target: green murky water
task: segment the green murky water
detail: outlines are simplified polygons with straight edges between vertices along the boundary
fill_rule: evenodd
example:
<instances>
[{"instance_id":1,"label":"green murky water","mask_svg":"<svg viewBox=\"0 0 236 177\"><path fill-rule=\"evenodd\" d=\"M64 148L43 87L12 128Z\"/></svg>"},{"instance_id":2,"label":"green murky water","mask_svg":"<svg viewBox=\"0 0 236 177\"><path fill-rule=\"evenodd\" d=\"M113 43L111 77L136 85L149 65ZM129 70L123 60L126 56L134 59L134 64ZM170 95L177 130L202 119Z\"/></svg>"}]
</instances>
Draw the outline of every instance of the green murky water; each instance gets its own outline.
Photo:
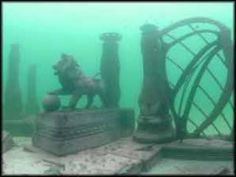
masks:
<instances>
[{"instance_id":1,"label":"green murky water","mask_svg":"<svg viewBox=\"0 0 236 177\"><path fill-rule=\"evenodd\" d=\"M53 74L52 65L56 63L62 53L67 53L73 55L86 73L92 75L99 71L100 60L102 52L102 42L99 38L99 35L104 32L117 32L122 35L122 39L119 43L119 52L121 68L120 75L121 94L120 105L123 107L131 107L135 108L137 118L139 109L138 106L138 97L141 89L142 79L142 58L140 44L141 35L140 26L146 23L154 23L162 29L180 20L193 17L200 16L211 18L222 23L231 29L232 40L234 36L233 31L233 3L114 3L13 3L6 3L3 3L3 47L3 94L7 76L7 62L11 43L18 43L20 46L20 85L23 101L25 104L27 91L27 71L30 64L37 64L37 96L39 103L46 92L54 89L60 87L58 80ZM207 91L211 93L213 97L217 98L221 92L220 88L211 80L210 76L206 76L202 82ZM221 64L216 62L212 64L212 68L224 85L225 76L225 71ZM201 104L207 113L212 108L203 95L199 94L195 101ZM174 82L179 74L178 70L167 64L168 79ZM226 125L222 118L218 118L215 123L218 128L224 133L228 134L230 130ZM223 111L231 125L233 120L233 109L227 104ZM192 110L191 115L195 121L202 121L202 116L196 110ZM211 126L205 131L211 134L217 133ZM175 54L181 57L189 54L178 52ZM68 97L62 97L64 105L68 102ZM200 44L190 42L189 46L196 47ZM86 103L84 98L77 106L82 106ZM99 104L99 100L96 99L95 104ZM187 61L183 60L182 62L183 66ZM189 125L190 130L192 125Z\"/></svg>"}]
</instances>

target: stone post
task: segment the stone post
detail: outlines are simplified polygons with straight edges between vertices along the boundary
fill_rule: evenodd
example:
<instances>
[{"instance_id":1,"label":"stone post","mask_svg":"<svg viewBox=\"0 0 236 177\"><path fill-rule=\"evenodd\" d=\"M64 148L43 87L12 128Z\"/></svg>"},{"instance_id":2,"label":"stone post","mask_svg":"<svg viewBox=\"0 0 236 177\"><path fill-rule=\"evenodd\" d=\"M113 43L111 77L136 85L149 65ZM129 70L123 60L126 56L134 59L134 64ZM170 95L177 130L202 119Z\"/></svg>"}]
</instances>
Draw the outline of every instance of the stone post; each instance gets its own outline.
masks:
<instances>
[{"instance_id":1,"label":"stone post","mask_svg":"<svg viewBox=\"0 0 236 177\"><path fill-rule=\"evenodd\" d=\"M26 115L29 116L33 115L37 113L39 113L39 107L37 98L36 93L37 89L36 84L37 69L36 65L30 65L28 70L27 83L27 98L26 102L25 111Z\"/></svg>"},{"instance_id":2,"label":"stone post","mask_svg":"<svg viewBox=\"0 0 236 177\"><path fill-rule=\"evenodd\" d=\"M104 101L105 103L105 107L112 108L114 108L119 107L120 91L119 79L120 69L120 65L118 51L118 42L121 38L121 36L117 33L103 33L100 37L101 40L103 40L103 49L100 68L101 74L101 76L104 81L106 90L105 91Z\"/></svg>"},{"instance_id":3,"label":"stone post","mask_svg":"<svg viewBox=\"0 0 236 177\"><path fill-rule=\"evenodd\" d=\"M8 60L8 67L6 84L4 96L4 119L7 120L17 120L21 119L23 115L22 114L23 108L22 101L22 97L20 88L19 77L19 72L20 56L19 45L17 44L12 44L11 46L9 55Z\"/></svg>"},{"instance_id":4,"label":"stone post","mask_svg":"<svg viewBox=\"0 0 236 177\"><path fill-rule=\"evenodd\" d=\"M146 24L141 27L142 33L141 45L143 60L143 81L142 90L139 99L140 114L138 120L138 128L134 135L134 140L145 143L157 143L166 142L173 139L174 135L174 130L172 126L172 120L169 114L169 106L168 102L169 98L169 87L166 76L165 65L165 57L166 51L164 46L160 38L158 28L154 25L150 24Z\"/></svg>"}]
</instances>

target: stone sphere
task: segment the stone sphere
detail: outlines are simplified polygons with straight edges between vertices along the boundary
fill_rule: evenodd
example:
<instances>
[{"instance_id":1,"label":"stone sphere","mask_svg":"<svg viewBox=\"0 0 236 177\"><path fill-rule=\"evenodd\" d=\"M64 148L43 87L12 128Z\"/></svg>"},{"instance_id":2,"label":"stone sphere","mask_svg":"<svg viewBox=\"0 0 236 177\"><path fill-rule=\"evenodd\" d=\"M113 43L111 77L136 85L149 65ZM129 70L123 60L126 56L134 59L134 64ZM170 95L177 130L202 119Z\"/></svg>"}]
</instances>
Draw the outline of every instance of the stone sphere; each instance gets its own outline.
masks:
<instances>
[{"instance_id":1,"label":"stone sphere","mask_svg":"<svg viewBox=\"0 0 236 177\"><path fill-rule=\"evenodd\" d=\"M45 96L42 101L42 104L45 111L54 111L58 110L61 105L61 103L59 97L55 95L51 95L49 94Z\"/></svg>"}]
</instances>

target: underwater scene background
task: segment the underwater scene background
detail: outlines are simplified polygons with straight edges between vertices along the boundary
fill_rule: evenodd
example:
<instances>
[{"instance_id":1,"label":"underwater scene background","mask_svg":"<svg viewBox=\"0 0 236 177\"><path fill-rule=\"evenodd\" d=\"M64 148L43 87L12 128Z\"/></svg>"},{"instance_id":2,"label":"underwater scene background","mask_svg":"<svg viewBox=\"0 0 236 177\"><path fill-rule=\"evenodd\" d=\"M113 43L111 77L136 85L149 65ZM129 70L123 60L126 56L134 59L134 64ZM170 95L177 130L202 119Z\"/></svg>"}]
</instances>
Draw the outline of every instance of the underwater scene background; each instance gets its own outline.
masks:
<instances>
[{"instance_id":1,"label":"underwater scene background","mask_svg":"<svg viewBox=\"0 0 236 177\"><path fill-rule=\"evenodd\" d=\"M59 59L62 53L67 53L73 55L86 74L93 75L99 72L100 60L102 53L102 42L99 38L100 34L107 32L117 32L122 35L122 39L119 43L120 73L121 96L120 103L120 107L133 107L137 118L139 113L138 98L141 91L143 73L142 58L140 43L141 37L140 26L146 23L152 23L162 29L180 20L198 16L211 18L220 22L227 26L231 31L231 38L234 39L233 7L233 3L202 3L192 2L170 3L166 2L154 3L121 3L117 2L107 3L102 2L98 3L85 2L81 3L22 3L3 3L3 65L2 71L3 73L3 102L4 98L5 84L7 79L8 57L11 44L16 42L20 47L20 68L19 72L20 86L23 104L26 104L27 86L27 77L28 67L32 64L36 64L37 68L36 88L37 94L37 99L41 109L41 101L43 97L48 91L60 87L57 77L54 75L52 67ZM202 85L215 100L220 96L221 90L210 76L204 76ZM212 71L224 86L226 75L226 71L219 61L214 61L211 65ZM212 106L204 96L199 93L195 100L207 112L211 112ZM169 80L174 82L180 74L178 70L172 66L167 61L167 74ZM172 51L177 58L183 59L180 63L185 66L189 54L177 49ZM230 130L222 119L218 118L214 123L220 131L229 134ZM225 116L232 126L233 119L233 109L228 103L223 110ZM192 119L201 122L204 117L196 110L192 109L190 114ZM218 134L213 127L209 126L205 132L208 134ZM194 41L187 44L194 48L198 48L201 44ZM61 96L63 105L67 104L69 96ZM82 99L76 107L82 107L85 103L85 99ZM95 104L100 104L99 99L96 99ZM231 103L233 103L233 94L231 98ZM187 127L191 130L191 125Z\"/></svg>"}]
</instances>

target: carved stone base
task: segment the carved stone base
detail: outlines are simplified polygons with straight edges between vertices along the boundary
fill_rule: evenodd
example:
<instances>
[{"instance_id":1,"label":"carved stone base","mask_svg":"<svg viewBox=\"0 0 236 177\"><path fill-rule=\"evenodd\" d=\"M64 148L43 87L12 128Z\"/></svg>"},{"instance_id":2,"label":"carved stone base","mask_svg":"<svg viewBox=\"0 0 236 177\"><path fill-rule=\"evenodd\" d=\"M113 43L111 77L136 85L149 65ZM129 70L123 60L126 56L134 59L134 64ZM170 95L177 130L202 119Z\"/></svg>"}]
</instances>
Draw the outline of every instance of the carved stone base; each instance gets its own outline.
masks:
<instances>
[{"instance_id":1,"label":"carved stone base","mask_svg":"<svg viewBox=\"0 0 236 177\"><path fill-rule=\"evenodd\" d=\"M4 129L8 131L11 135L16 136L21 136L32 137L33 132L34 128L34 116L26 118L17 120L3 120L3 125Z\"/></svg>"},{"instance_id":2,"label":"carved stone base","mask_svg":"<svg viewBox=\"0 0 236 177\"><path fill-rule=\"evenodd\" d=\"M175 133L174 129L172 125L171 117L170 116L164 117L158 117L150 116L146 117L142 116L139 119L138 128L136 132L134 134L133 139L138 142L143 143L163 143L171 141L174 139L175 139Z\"/></svg>"},{"instance_id":3,"label":"carved stone base","mask_svg":"<svg viewBox=\"0 0 236 177\"><path fill-rule=\"evenodd\" d=\"M4 153L12 148L15 144L15 142L14 142L12 137L8 132L4 131L2 131L2 152Z\"/></svg>"},{"instance_id":4,"label":"carved stone base","mask_svg":"<svg viewBox=\"0 0 236 177\"><path fill-rule=\"evenodd\" d=\"M36 120L36 129L34 135L32 139L33 145L56 155L60 156L78 152L85 149L99 146L104 144L109 143L122 137L126 137L132 133L134 129L134 111L131 109L102 109L104 110L81 111L82 112L72 111L58 111L47 113L39 114Z\"/></svg>"}]
</instances>

